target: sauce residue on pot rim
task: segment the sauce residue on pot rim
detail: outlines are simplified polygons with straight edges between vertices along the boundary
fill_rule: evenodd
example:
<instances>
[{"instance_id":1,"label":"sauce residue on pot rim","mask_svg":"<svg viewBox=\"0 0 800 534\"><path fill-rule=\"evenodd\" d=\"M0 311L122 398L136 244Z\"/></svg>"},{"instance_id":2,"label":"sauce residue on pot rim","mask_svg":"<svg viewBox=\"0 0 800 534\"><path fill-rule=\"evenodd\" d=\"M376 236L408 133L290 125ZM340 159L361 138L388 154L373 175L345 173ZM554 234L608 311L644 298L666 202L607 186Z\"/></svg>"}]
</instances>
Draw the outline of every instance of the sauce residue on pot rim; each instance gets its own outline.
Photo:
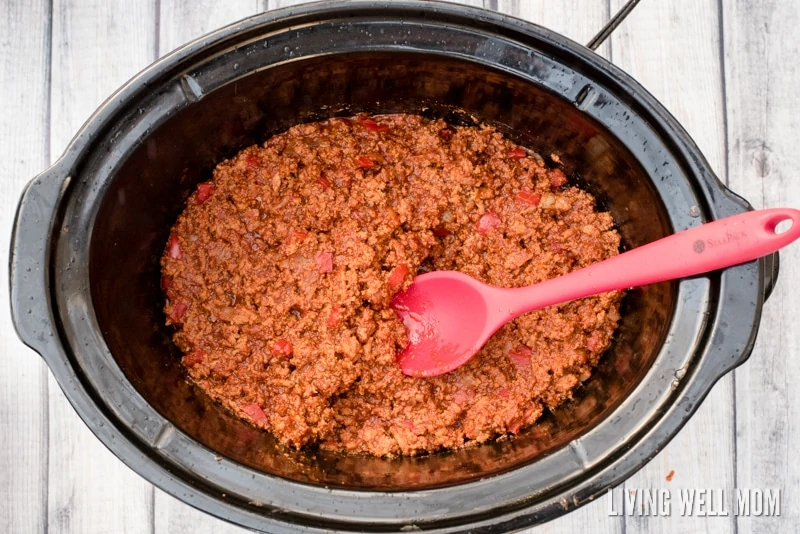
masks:
<instances>
[{"instance_id":1,"label":"sauce residue on pot rim","mask_svg":"<svg viewBox=\"0 0 800 534\"><path fill-rule=\"evenodd\" d=\"M540 156L512 143L490 127L456 127L410 114L338 118L294 127L217 165L212 180L199 185L174 225L162 259L162 285L167 297L165 312L190 378L205 392L243 419L276 435L283 443L378 455L413 455L476 444L504 435L518 433L548 409L565 402L589 375L610 342L619 318L620 292L603 294L526 314L501 329L470 363L446 375L423 380L402 375L394 357L406 344L406 331L388 305L395 294L408 286L416 274L433 270L458 270L494 286L518 287L542 281L618 254L619 236L608 213L597 213L592 195L568 184L562 170L547 168Z\"/></svg>"}]
</instances>

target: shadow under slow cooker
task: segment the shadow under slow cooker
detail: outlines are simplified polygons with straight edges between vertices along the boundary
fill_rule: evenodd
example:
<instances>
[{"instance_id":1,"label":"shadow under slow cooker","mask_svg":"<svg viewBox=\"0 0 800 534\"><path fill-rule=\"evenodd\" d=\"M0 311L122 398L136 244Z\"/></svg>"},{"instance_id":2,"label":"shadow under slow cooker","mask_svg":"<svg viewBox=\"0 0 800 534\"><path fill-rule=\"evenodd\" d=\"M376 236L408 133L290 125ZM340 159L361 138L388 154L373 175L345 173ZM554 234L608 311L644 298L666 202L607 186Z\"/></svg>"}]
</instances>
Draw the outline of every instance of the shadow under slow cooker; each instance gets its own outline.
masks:
<instances>
[{"instance_id":1,"label":"shadow under slow cooker","mask_svg":"<svg viewBox=\"0 0 800 534\"><path fill-rule=\"evenodd\" d=\"M602 421L645 375L662 344L675 306L676 284L664 283L630 291L625 297L621 323L613 344L592 376L571 401L546 416L513 440L502 440L472 448L414 458L386 459L350 456L315 450L294 451L281 446L275 438L238 420L188 382L164 319L159 260L171 227L197 183L208 179L216 163L297 123L362 112L379 113L405 112L445 118L458 124L491 123L516 142L535 150L547 158L555 152L572 182L591 191L616 220L625 247L636 247L671 233L663 205L636 159L610 134L569 101L510 74L471 62L409 52L375 53L368 52L306 58L246 74L198 98L158 127L118 170L98 213L91 244L90 282L95 311L111 354L142 396L179 429L221 455L271 474L301 482L354 489L400 490L439 487L461 483L516 468L564 446ZM213 78L213 66L195 76Z\"/></svg>"}]
</instances>

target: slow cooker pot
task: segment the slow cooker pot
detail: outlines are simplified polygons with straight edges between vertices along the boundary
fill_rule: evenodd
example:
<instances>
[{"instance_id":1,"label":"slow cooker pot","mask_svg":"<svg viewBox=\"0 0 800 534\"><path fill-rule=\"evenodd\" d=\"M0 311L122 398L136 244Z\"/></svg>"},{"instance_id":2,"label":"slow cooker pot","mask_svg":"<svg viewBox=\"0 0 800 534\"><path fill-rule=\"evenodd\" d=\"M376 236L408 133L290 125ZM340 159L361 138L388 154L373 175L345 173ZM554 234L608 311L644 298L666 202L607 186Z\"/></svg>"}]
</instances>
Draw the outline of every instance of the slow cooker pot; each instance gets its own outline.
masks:
<instances>
[{"instance_id":1,"label":"slow cooker pot","mask_svg":"<svg viewBox=\"0 0 800 534\"><path fill-rule=\"evenodd\" d=\"M665 445L693 413L716 380L750 356L764 301L777 277L777 256L698 277L635 289L625 297L620 327L600 366L574 400L549 414L518 437L459 451L414 458L384 459L285 449L275 439L231 416L186 380L163 317L158 261L169 231L190 192L223 159L294 124L356 113L412 112L461 124L490 123L515 141L560 161L573 183L590 190L614 218L627 248L751 207L719 182L688 135L657 101L627 75L587 49L541 27L495 13L436 2L398 1L394 2L331 2L269 12L221 29L178 50L144 70L104 103L74 138L65 155L28 185L19 206L12 242L11 293L14 322L21 338L44 358L71 403L89 427L123 462L159 487L195 507L243 526L270 532L394 532L406 530L500 532L544 522L592 500L639 469Z\"/></svg>"}]
</instances>

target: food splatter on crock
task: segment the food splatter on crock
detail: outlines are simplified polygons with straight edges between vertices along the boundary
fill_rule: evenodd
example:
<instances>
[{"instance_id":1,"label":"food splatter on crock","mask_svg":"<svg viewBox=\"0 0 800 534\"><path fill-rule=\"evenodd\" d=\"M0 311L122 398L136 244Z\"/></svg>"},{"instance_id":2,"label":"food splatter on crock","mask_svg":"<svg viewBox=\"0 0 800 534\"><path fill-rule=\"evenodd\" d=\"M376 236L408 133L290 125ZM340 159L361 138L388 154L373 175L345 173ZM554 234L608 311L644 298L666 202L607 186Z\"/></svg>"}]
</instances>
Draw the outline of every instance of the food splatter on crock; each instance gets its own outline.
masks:
<instances>
[{"instance_id":1,"label":"food splatter on crock","mask_svg":"<svg viewBox=\"0 0 800 534\"><path fill-rule=\"evenodd\" d=\"M388 306L394 295L409 285L416 274L433 270L458 270L489 284L511 287L536 283L616 255L620 240L609 214L597 212L592 195L569 184L562 170L547 167L539 156L509 141L491 127L457 127L411 114L342 118L296 126L217 165L211 181L199 184L173 228L161 262L167 324L175 326L174 340L185 354L181 360L193 382L231 411L291 446L319 445L324 448L378 455L411 455L471 445L518 432L548 409L563 403L590 374L617 328L620 292L607 293L527 314L502 328L469 364L443 376L421 379L403 376L394 358L405 345L405 329Z\"/></svg>"}]
</instances>

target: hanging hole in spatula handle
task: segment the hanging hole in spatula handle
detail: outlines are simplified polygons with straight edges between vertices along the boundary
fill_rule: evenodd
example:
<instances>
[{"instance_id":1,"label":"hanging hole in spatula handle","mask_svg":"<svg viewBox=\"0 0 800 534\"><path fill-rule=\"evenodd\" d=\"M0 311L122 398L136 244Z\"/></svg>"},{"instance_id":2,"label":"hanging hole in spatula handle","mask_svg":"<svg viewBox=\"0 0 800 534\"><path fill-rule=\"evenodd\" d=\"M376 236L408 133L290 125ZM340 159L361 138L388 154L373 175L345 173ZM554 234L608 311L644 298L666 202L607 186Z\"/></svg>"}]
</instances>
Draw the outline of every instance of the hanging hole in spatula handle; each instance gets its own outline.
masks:
<instances>
[{"instance_id":1,"label":"hanging hole in spatula handle","mask_svg":"<svg viewBox=\"0 0 800 534\"><path fill-rule=\"evenodd\" d=\"M800 238L800 211L792 208L772 208L767 209L751 211L728 217L682 232L673 236L675 243L692 244L692 249L697 254L688 254L685 265L692 264L718 268L722 268L749 261L771 254Z\"/></svg>"},{"instance_id":2,"label":"hanging hole in spatula handle","mask_svg":"<svg viewBox=\"0 0 800 534\"><path fill-rule=\"evenodd\" d=\"M543 300L546 305L614 290L623 289L698 275L748 262L772 254L800 238L800 211L789 208L775 208L746 212L709 222L671 235L547 282L534 286L538 299ZM782 233L774 232L779 224L786 219L792 222L792 226ZM544 292L544 288L552 288L552 297Z\"/></svg>"},{"instance_id":3,"label":"hanging hole in spatula handle","mask_svg":"<svg viewBox=\"0 0 800 534\"><path fill-rule=\"evenodd\" d=\"M765 246L774 247L776 250L785 246L800 238L800 211L789 208L775 208L751 212L742 215L759 214L760 224L757 237L763 240Z\"/></svg>"},{"instance_id":4,"label":"hanging hole in spatula handle","mask_svg":"<svg viewBox=\"0 0 800 534\"><path fill-rule=\"evenodd\" d=\"M792 231L800 232L800 226L797 215L799 213L792 209L790 213L785 214L781 213L777 213L769 218L765 222L765 229L769 232L779 235Z\"/></svg>"}]
</instances>

